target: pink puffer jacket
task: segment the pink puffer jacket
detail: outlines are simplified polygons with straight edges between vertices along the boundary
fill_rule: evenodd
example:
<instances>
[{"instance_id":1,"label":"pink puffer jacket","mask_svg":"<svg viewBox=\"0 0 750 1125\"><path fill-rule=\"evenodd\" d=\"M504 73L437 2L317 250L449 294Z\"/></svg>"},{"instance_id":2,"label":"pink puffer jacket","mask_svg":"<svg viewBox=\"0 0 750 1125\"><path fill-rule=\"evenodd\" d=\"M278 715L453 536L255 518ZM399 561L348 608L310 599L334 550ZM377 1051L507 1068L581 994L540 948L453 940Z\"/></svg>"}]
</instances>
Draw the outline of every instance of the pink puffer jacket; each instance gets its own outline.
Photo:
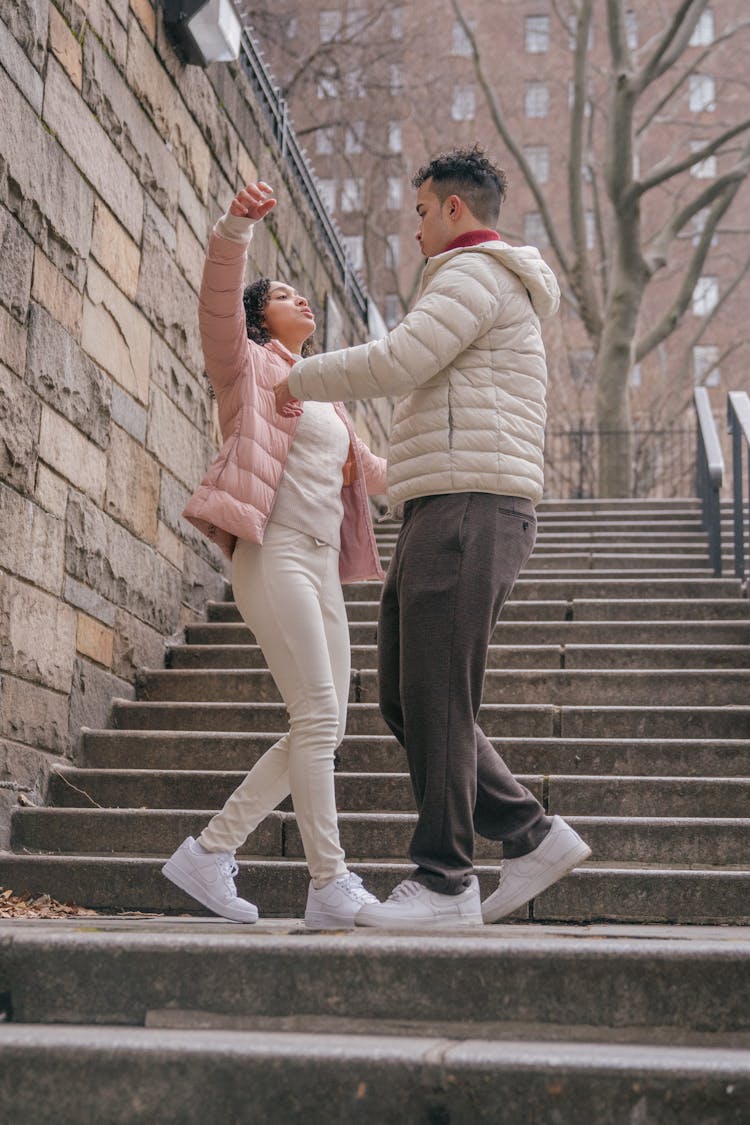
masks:
<instances>
[{"instance_id":1,"label":"pink puffer jacket","mask_svg":"<svg viewBox=\"0 0 750 1125\"><path fill-rule=\"evenodd\" d=\"M214 231L210 238L200 294L199 320L207 373L216 394L223 445L182 514L231 558L237 538L262 543L299 419L281 417L275 410L274 385L287 375L296 358L275 339L265 347L248 340L242 296L248 243L233 241ZM344 506L339 567L342 583L383 578L369 510L368 493L385 493L386 461L372 454L355 433L350 417L340 402L334 407L349 431L350 451L344 470L342 497Z\"/></svg>"}]
</instances>

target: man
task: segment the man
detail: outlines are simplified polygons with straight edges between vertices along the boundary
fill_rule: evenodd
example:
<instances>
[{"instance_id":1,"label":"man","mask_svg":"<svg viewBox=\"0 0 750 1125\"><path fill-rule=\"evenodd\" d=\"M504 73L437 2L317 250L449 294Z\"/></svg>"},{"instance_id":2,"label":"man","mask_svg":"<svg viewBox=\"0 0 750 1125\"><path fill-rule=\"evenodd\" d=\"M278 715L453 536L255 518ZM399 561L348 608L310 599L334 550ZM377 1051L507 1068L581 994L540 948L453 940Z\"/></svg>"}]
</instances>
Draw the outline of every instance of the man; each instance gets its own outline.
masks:
<instances>
[{"instance_id":1,"label":"man","mask_svg":"<svg viewBox=\"0 0 750 1125\"><path fill-rule=\"evenodd\" d=\"M558 311L559 285L535 248L507 246L494 229L506 187L505 175L476 146L437 156L415 175L418 242L427 261L416 303L404 320L382 340L302 360L276 389L278 410L300 409L293 399L333 400L396 396L388 460L388 495L391 508L403 506L404 520L384 586L378 624L380 705L385 721L406 750L419 817L409 851L417 871L396 887L387 901L363 907L356 918L357 925L411 927L498 921L550 886L591 853L586 843L559 817L548 818L539 802L514 778L477 724L488 647L498 615L533 547L536 531L534 506L542 496L546 369L539 319ZM481 904L473 863L474 832L503 842L503 868L498 888Z\"/></svg>"}]
</instances>

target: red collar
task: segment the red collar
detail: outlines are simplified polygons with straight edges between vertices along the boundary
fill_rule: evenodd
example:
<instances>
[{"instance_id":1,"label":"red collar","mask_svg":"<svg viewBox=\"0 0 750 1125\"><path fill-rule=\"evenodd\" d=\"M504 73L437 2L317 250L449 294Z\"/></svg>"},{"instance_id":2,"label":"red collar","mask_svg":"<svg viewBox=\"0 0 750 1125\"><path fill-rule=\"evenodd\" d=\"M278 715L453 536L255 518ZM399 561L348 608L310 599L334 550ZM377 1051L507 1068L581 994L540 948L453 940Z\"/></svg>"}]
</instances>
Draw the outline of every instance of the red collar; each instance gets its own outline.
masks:
<instances>
[{"instance_id":1,"label":"red collar","mask_svg":"<svg viewBox=\"0 0 750 1125\"><path fill-rule=\"evenodd\" d=\"M441 253L455 249L473 246L490 241L501 241L500 234L494 230L490 229L476 229L465 233L461 235L444 247Z\"/></svg>"}]
</instances>

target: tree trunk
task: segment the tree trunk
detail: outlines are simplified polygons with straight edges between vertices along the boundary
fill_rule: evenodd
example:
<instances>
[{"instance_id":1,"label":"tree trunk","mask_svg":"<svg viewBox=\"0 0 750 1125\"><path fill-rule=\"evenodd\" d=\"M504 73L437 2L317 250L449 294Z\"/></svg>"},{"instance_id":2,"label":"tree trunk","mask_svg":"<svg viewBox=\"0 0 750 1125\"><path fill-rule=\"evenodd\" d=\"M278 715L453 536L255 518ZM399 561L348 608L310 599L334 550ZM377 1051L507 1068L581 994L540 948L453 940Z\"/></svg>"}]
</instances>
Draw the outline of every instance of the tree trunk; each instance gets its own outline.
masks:
<instances>
[{"instance_id":1,"label":"tree trunk","mask_svg":"<svg viewBox=\"0 0 750 1125\"><path fill-rule=\"evenodd\" d=\"M599 437L599 496L603 498L626 498L631 496L633 483L632 426L629 395L629 383L633 360L633 342L643 287L642 281L629 275L621 263L613 264L613 286L605 313L603 329L596 360L597 412L597 425Z\"/></svg>"}]
</instances>

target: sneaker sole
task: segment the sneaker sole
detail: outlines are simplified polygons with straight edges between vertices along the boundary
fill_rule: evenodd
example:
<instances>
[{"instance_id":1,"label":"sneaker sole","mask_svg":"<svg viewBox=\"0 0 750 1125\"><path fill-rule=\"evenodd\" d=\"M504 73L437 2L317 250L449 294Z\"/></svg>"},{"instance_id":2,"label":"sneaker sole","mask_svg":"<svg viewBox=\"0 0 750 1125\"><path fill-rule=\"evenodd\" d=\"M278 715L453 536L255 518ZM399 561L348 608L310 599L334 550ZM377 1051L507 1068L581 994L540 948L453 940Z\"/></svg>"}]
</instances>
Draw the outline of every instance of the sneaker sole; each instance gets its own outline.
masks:
<instances>
[{"instance_id":1,"label":"sneaker sole","mask_svg":"<svg viewBox=\"0 0 750 1125\"><path fill-rule=\"evenodd\" d=\"M259 914L256 909L254 917L250 916L234 917L224 910L218 908L214 902L205 892L200 883L176 864L170 858L162 868L161 872L166 878L202 905L218 916L232 922L250 924L257 922Z\"/></svg>"},{"instance_id":2,"label":"sneaker sole","mask_svg":"<svg viewBox=\"0 0 750 1125\"><path fill-rule=\"evenodd\" d=\"M591 848L581 840L553 867L545 869L534 881L531 893L518 894L515 899L498 910L494 909L491 904L491 895L482 907L483 920L485 924L490 924L506 917L539 895L568 874L591 855Z\"/></svg>"},{"instance_id":3,"label":"sneaker sole","mask_svg":"<svg viewBox=\"0 0 750 1125\"><path fill-rule=\"evenodd\" d=\"M355 921L357 927L365 927L398 930L408 929L422 930L440 927L452 928L458 926L468 926L483 925L483 914L479 911L475 914L463 915L441 915L427 919L403 919L399 920L391 919L384 921L380 919L373 921L362 919L358 915Z\"/></svg>"}]
</instances>

